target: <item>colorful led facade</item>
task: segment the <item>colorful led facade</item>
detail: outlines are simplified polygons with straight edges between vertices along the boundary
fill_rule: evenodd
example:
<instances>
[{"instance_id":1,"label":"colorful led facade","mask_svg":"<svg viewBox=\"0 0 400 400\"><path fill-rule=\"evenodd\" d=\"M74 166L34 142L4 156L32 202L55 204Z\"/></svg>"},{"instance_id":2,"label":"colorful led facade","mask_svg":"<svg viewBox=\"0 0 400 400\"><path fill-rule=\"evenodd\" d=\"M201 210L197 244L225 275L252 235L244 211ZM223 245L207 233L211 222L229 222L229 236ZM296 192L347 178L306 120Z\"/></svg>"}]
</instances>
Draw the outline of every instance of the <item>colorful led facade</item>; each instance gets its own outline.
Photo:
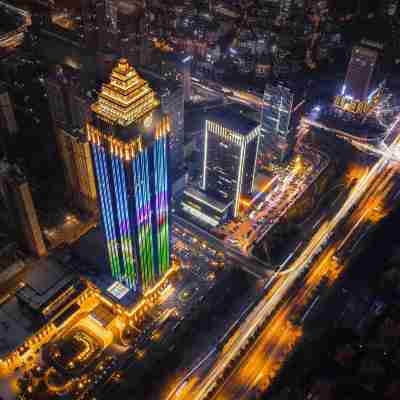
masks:
<instances>
[{"instance_id":1,"label":"colorful led facade","mask_svg":"<svg viewBox=\"0 0 400 400\"><path fill-rule=\"evenodd\" d=\"M170 267L169 216L168 161L168 134L170 130L170 123L168 117L161 114L155 94L146 81L141 78L125 59L121 59L112 72L110 82L103 85L97 101L92 106L93 122L87 125L88 139L91 145L104 232L112 277L137 293L142 294L159 280Z\"/></svg>"}]
</instances>

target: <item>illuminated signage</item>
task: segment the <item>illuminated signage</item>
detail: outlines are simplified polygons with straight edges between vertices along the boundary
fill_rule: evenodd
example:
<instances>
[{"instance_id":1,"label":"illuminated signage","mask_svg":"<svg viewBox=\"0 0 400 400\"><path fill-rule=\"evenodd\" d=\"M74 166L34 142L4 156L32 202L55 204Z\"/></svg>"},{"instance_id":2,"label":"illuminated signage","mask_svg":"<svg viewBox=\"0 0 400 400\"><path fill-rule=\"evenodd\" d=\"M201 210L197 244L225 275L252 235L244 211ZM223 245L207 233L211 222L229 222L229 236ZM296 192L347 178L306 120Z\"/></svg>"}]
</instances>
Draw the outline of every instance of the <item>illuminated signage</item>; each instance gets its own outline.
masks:
<instances>
[{"instance_id":1,"label":"illuminated signage","mask_svg":"<svg viewBox=\"0 0 400 400\"><path fill-rule=\"evenodd\" d=\"M379 101L381 97L381 90L374 91L369 97L367 101L354 100L351 96L345 95L344 96L340 95L335 97L334 102L335 106L347 112L350 112L356 114L366 114L370 112L372 108L376 106Z\"/></svg>"}]
</instances>

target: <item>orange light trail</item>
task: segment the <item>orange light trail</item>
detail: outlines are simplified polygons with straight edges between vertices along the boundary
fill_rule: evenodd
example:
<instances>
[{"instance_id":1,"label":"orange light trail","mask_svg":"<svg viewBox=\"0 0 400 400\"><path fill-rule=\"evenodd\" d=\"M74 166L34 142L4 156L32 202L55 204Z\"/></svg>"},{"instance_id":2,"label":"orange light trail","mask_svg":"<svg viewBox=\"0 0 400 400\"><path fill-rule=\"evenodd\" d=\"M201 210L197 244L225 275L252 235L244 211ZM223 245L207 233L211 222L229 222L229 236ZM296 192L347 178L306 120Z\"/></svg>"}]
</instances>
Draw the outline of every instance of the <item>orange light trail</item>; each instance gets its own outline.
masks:
<instances>
[{"instance_id":1,"label":"orange light trail","mask_svg":"<svg viewBox=\"0 0 400 400\"><path fill-rule=\"evenodd\" d=\"M278 177L274 177L272 180L265 184L256 196L250 201L242 200L241 198L240 203L246 207L250 207L258 198L261 194L266 192L272 185L277 178Z\"/></svg>"}]
</instances>

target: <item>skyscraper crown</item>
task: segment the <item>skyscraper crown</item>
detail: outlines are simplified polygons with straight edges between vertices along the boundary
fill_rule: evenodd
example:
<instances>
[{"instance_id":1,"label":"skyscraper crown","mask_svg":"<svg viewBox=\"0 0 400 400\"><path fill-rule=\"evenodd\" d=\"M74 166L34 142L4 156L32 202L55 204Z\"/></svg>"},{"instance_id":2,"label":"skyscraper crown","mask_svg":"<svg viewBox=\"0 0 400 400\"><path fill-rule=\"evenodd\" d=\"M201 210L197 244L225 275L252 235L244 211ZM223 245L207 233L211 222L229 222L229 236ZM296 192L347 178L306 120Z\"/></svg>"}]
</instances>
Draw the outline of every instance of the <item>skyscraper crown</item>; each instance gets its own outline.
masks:
<instances>
[{"instance_id":1,"label":"skyscraper crown","mask_svg":"<svg viewBox=\"0 0 400 400\"><path fill-rule=\"evenodd\" d=\"M109 83L103 84L99 97L97 102L92 105L92 109L99 117L112 124L126 127L145 117L159 105L159 101L156 99L154 91L150 87L147 81L143 80L129 63L126 59L122 58L113 69L111 75Z\"/></svg>"}]
</instances>

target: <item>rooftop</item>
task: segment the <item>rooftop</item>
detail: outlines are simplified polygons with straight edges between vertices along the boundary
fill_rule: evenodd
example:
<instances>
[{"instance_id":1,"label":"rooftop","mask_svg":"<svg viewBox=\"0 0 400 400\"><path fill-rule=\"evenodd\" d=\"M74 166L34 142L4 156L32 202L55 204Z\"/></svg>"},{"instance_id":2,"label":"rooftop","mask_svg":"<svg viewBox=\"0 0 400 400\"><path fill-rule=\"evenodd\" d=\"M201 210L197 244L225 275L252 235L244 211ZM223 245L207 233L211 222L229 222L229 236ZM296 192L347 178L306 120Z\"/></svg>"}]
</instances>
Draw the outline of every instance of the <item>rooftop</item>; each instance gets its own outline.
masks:
<instances>
[{"instance_id":1,"label":"rooftop","mask_svg":"<svg viewBox=\"0 0 400 400\"><path fill-rule=\"evenodd\" d=\"M224 203L212 197L204 192L197 189L193 187L188 187L190 188L185 189L184 194L187 196L213 208L214 209L218 210L219 212L223 212L231 205L232 201L228 201Z\"/></svg>"},{"instance_id":2,"label":"rooftop","mask_svg":"<svg viewBox=\"0 0 400 400\"><path fill-rule=\"evenodd\" d=\"M17 291L17 298L29 306L32 310L41 311L57 296L68 287L71 287L76 282L77 278L76 274L60 264L53 258L48 257L38 260L27 273L24 279L25 285Z\"/></svg>"},{"instance_id":3,"label":"rooftop","mask_svg":"<svg viewBox=\"0 0 400 400\"><path fill-rule=\"evenodd\" d=\"M36 331L36 326L31 318L27 317L18 301L16 297L11 297L10 299L0 305L0 358L6 356L13 351L19 346L24 343L26 339Z\"/></svg>"},{"instance_id":4,"label":"rooftop","mask_svg":"<svg viewBox=\"0 0 400 400\"><path fill-rule=\"evenodd\" d=\"M235 112L229 107L221 107L207 112L205 116L206 120L216 122L224 126L224 127L242 135L247 135L251 133L259 124L255 121L239 113Z\"/></svg>"},{"instance_id":5,"label":"rooftop","mask_svg":"<svg viewBox=\"0 0 400 400\"><path fill-rule=\"evenodd\" d=\"M149 82L150 86L154 89L156 93L161 97L164 92L168 91L172 92L182 86L181 82L173 79L168 79L156 73L145 68L138 67L137 69L140 73L143 78L144 79Z\"/></svg>"},{"instance_id":6,"label":"rooftop","mask_svg":"<svg viewBox=\"0 0 400 400\"><path fill-rule=\"evenodd\" d=\"M332 105L323 107L318 116L312 118L325 125L342 131L348 134L356 136L373 138L377 139L383 134L386 128L379 123L372 115L364 118L360 118L349 112L339 110Z\"/></svg>"},{"instance_id":7,"label":"rooftop","mask_svg":"<svg viewBox=\"0 0 400 400\"><path fill-rule=\"evenodd\" d=\"M24 286L0 304L0 358L6 356L25 342L30 336L34 334L46 323L46 319L34 311L40 311L53 300L55 296L59 295L68 283L72 282L73 275L69 270L57 263L55 259L49 257L35 262L31 265L23 280ZM49 311L59 310L64 303L60 303L54 304L55 307Z\"/></svg>"}]
</instances>

